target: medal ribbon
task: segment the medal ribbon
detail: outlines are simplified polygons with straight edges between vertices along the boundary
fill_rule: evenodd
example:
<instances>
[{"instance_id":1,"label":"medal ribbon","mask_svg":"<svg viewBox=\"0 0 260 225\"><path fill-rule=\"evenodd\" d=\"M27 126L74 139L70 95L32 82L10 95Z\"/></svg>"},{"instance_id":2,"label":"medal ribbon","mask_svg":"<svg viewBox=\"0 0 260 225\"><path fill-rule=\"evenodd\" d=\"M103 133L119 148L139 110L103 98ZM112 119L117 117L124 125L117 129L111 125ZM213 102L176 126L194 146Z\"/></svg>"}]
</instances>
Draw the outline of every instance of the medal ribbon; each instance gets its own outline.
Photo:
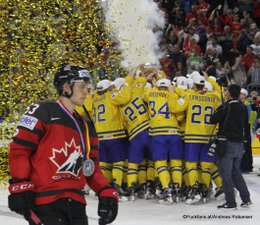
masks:
<instances>
[{"instance_id":1,"label":"medal ribbon","mask_svg":"<svg viewBox=\"0 0 260 225\"><path fill-rule=\"evenodd\" d=\"M62 111L66 113L71 119L76 127L78 131L80 136L80 140L84 156L88 159L89 157L89 152L91 151L88 151L87 153L85 144L82 133L78 124L76 120L66 108L62 103L62 102L63 101L59 100L57 102ZM87 141L88 149L90 149L90 142L88 132L88 128L84 120L85 127L86 129Z\"/></svg>"}]
</instances>

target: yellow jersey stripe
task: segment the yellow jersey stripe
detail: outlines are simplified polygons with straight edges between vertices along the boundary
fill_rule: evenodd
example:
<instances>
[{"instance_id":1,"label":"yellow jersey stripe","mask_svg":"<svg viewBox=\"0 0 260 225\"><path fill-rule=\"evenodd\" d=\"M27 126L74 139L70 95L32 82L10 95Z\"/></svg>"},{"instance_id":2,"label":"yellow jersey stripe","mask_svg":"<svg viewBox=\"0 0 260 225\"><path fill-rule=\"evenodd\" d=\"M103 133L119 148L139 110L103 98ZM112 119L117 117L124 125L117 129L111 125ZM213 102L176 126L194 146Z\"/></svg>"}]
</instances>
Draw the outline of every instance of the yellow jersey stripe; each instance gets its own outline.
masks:
<instances>
[{"instance_id":1,"label":"yellow jersey stripe","mask_svg":"<svg viewBox=\"0 0 260 225\"><path fill-rule=\"evenodd\" d=\"M144 130L148 128L149 128L149 120L145 120L147 121L143 121L145 122L139 125L135 128L131 130L129 136L129 140L130 140L136 136L138 134Z\"/></svg>"}]
</instances>

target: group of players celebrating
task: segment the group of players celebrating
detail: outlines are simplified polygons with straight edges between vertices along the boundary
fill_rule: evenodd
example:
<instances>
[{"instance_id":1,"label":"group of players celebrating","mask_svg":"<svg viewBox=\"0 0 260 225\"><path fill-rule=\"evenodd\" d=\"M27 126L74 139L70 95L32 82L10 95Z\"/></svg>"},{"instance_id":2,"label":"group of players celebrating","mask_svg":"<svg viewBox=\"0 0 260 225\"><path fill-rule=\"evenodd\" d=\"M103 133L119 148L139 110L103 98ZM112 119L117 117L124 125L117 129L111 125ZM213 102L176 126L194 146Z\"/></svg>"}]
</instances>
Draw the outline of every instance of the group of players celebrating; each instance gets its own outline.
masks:
<instances>
[{"instance_id":1,"label":"group of players celebrating","mask_svg":"<svg viewBox=\"0 0 260 225\"><path fill-rule=\"evenodd\" d=\"M133 70L124 78L118 78L114 81L104 80L98 82L94 91L90 92L83 106L76 109L82 116L91 115L100 141L99 145L100 155L100 168L108 180L118 191L122 200L133 200L138 197L148 199L158 198L158 203L169 204L185 199L187 204L193 204L200 201L206 202L209 197L209 192L212 186L216 187L214 193L216 198L223 194L222 183L216 163L217 157L210 149L210 141L216 133L216 125L210 123L210 116L221 103L221 89L214 78L195 71L185 77L176 77L173 82L166 78L163 73L150 65L142 65Z\"/></svg>"}]
</instances>

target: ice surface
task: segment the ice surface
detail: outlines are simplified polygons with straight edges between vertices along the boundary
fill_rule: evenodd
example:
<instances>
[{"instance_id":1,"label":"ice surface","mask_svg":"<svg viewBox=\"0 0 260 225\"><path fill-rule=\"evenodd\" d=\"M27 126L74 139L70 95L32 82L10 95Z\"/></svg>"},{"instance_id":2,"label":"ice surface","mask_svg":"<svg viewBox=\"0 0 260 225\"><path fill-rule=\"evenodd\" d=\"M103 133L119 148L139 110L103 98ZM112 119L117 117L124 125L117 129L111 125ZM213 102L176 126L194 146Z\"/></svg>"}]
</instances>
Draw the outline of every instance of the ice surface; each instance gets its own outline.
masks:
<instances>
[{"instance_id":1,"label":"ice surface","mask_svg":"<svg viewBox=\"0 0 260 225\"><path fill-rule=\"evenodd\" d=\"M214 199L211 199L207 204L200 203L196 205L187 205L183 202L171 205L162 205L157 203L156 200L137 200L134 202L120 202L119 213L117 218L113 225L175 225L189 224L198 225L219 224L248 225L254 225L259 224L260 218L260 177L256 175L259 171L260 163L260 156L254 156L254 172L244 175L245 178L251 193L251 198L253 205L248 208L242 208L238 206L238 210L228 211L222 209L218 209L215 207L225 201L218 202ZM10 212L7 206L7 201L8 191L0 191L0 225L27 225L28 223L20 216L14 213ZM97 200L92 192L91 195L87 197L88 204L87 209L87 213L89 217L89 225L98 225L97 206ZM237 195L237 204L240 205L241 201Z\"/></svg>"}]
</instances>

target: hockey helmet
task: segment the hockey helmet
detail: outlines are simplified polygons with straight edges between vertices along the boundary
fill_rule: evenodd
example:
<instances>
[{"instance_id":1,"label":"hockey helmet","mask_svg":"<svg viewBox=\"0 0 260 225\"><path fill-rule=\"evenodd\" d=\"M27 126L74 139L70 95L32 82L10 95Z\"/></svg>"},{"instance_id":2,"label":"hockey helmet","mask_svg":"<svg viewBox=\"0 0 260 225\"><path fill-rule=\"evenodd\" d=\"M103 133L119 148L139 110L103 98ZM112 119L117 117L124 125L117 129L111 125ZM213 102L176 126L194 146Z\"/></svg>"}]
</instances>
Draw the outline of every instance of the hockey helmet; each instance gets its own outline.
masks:
<instances>
[{"instance_id":1,"label":"hockey helmet","mask_svg":"<svg viewBox=\"0 0 260 225\"><path fill-rule=\"evenodd\" d=\"M114 83L115 88L119 90L126 82L126 80L125 79L120 77L120 78L115 79L113 83Z\"/></svg>"},{"instance_id":2,"label":"hockey helmet","mask_svg":"<svg viewBox=\"0 0 260 225\"><path fill-rule=\"evenodd\" d=\"M183 76L181 76L177 77L176 87L177 86L179 88L186 90L187 88L187 78Z\"/></svg>"},{"instance_id":3,"label":"hockey helmet","mask_svg":"<svg viewBox=\"0 0 260 225\"><path fill-rule=\"evenodd\" d=\"M66 82L68 82L70 86L71 85L75 82L80 80L84 80L86 82L90 82L91 80L91 76L88 70L82 67L73 65L64 65L66 66L62 66L56 73L54 77L54 84L55 88L59 91L59 94L62 90L61 86Z\"/></svg>"},{"instance_id":4,"label":"hockey helmet","mask_svg":"<svg viewBox=\"0 0 260 225\"><path fill-rule=\"evenodd\" d=\"M171 81L169 79L165 78L164 78L162 79L161 79L156 82L156 86L159 87L167 87L167 88L171 85Z\"/></svg>"},{"instance_id":5,"label":"hockey helmet","mask_svg":"<svg viewBox=\"0 0 260 225\"><path fill-rule=\"evenodd\" d=\"M246 89L242 88L241 87L240 93L245 95L247 98L248 94L248 91Z\"/></svg>"},{"instance_id":6,"label":"hockey helmet","mask_svg":"<svg viewBox=\"0 0 260 225\"><path fill-rule=\"evenodd\" d=\"M96 88L98 92L104 91L108 89L111 85L112 83L107 79L103 79L105 80L102 80L97 83L97 87Z\"/></svg>"},{"instance_id":7,"label":"hockey helmet","mask_svg":"<svg viewBox=\"0 0 260 225\"><path fill-rule=\"evenodd\" d=\"M196 76L200 76L198 75L202 76L201 75L198 71L193 71L190 75L189 79L190 77L192 79Z\"/></svg>"},{"instance_id":8,"label":"hockey helmet","mask_svg":"<svg viewBox=\"0 0 260 225\"><path fill-rule=\"evenodd\" d=\"M179 77L174 77L172 83L172 85L176 86L177 82L177 78Z\"/></svg>"},{"instance_id":9,"label":"hockey helmet","mask_svg":"<svg viewBox=\"0 0 260 225\"><path fill-rule=\"evenodd\" d=\"M205 84L204 88L208 90L206 91L212 92L213 91L213 87L211 83L206 81L205 80Z\"/></svg>"},{"instance_id":10,"label":"hockey helmet","mask_svg":"<svg viewBox=\"0 0 260 225\"><path fill-rule=\"evenodd\" d=\"M187 78L187 87L188 89L192 89L193 85L193 79L189 78Z\"/></svg>"},{"instance_id":11,"label":"hockey helmet","mask_svg":"<svg viewBox=\"0 0 260 225\"><path fill-rule=\"evenodd\" d=\"M194 84L204 86L205 84L205 78L203 76L199 75L195 75L193 78L193 82Z\"/></svg>"}]
</instances>

